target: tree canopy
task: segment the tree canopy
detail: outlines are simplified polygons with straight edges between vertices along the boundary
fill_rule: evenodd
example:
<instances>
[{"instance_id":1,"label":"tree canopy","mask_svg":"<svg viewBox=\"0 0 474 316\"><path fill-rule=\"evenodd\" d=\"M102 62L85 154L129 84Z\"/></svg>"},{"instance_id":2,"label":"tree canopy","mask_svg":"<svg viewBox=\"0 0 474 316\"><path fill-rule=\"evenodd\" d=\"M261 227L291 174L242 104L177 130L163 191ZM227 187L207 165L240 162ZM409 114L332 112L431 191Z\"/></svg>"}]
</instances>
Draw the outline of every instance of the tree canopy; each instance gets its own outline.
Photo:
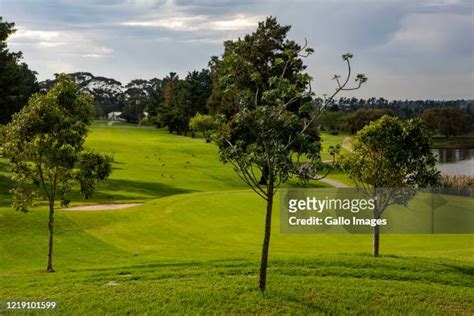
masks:
<instances>
[{"instance_id":1,"label":"tree canopy","mask_svg":"<svg viewBox=\"0 0 474 316\"><path fill-rule=\"evenodd\" d=\"M20 110L28 102L28 98L35 92L39 90L35 72L30 70L26 64L21 62L22 56L22 52L10 52L7 46L7 38L15 32L15 24L6 22L0 16L0 124L7 124L11 119L12 115Z\"/></svg>"},{"instance_id":2,"label":"tree canopy","mask_svg":"<svg viewBox=\"0 0 474 316\"><path fill-rule=\"evenodd\" d=\"M289 85L285 87L301 95L309 88L310 77L305 71L306 67L302 60L314 51L305 45L304 47L286 38L291 27L279 25L275 17L270 17L258 24L256 31L234 41L225 41L224 46L224 52L222 58L212 57L210 64L214 84L209 103L213 112L230 116L238 112L242 107L253 108L260 106L276 105L275 100L269 93L275 90L275 85ZM310 98L309 94L304 98L296 98L291 94L286 95L280 95L282 103L287 103L287 109L296 111L302 105L308 102Z\"/></svg>"}]
</instances>

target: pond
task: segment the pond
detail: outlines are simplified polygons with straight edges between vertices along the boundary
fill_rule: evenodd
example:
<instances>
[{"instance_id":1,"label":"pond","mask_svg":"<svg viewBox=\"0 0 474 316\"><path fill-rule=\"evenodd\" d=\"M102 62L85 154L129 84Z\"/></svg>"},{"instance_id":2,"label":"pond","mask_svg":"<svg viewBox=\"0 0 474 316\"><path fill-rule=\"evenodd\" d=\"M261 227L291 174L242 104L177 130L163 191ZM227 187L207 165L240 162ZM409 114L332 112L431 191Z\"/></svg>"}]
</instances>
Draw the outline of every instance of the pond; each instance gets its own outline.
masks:
<instances>
[{"instance_id":1,"label":"pond","mask_svg":"<svg viewBox=\"0 0 474 316\"><path fill-rule=\"evenodd\" d=\"M438 161L437 166L438 170L440 170L442 174L457 175L467 175L474 176L474 149L433 149L433 151L436 156Z\"/></svg>"}]
</instances>

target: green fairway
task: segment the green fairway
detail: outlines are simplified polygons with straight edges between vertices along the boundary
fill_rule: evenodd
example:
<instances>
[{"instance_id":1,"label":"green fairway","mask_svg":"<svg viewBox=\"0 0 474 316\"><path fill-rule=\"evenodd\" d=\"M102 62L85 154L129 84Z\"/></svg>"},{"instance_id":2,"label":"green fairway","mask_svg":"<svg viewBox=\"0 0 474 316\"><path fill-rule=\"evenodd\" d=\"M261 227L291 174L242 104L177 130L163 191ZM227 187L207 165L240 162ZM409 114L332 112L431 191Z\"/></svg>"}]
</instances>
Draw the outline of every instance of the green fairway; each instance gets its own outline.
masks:
<instances>
[{"instance_id":1,"label":"green fairway","mask_svg":"<svg viewBox=\"0 0 474 316\"><path fill-rule=\"evenodd\" d=\"M147 127L139 128L129 125L108 126L97 122L87 140L87 146L114 156L114 172L91 200L75 199L73 205L102 203L145 202L141 205L127 209L103 211L57 211L55 225L55 273L44 274L47 250L47 210L45 204L24 215L10 208L9 184L6 161L0 161L0 300L57 300L61 311L67 314L89 314L224 313L372 314L474 314L474 239L472 235L381 235L381 258L370 257L372 240L370 235L280 234L278 200L275 204L268 276L268 291L262 296L256 289L263 231L265 203L238 178L230 166L219 163L217 147L201 139L172 135L165 131ZM325 148L342 142L348 135L334 136L323 134ZM338 171L331 178L350 185L345 175ZM328 186L313 182L312 186Z\"/></svg>"}]
</instances>

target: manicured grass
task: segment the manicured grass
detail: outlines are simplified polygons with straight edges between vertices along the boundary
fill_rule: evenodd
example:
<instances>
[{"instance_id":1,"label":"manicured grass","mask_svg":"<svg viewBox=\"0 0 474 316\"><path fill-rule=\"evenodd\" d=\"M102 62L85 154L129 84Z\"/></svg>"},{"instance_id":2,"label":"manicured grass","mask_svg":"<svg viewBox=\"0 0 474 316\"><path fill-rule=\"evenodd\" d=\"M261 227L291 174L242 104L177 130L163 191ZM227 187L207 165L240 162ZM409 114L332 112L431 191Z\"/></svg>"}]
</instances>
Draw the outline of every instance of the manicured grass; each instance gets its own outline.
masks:
<instances>
[{"instance_id":1,"label":"manicured grass","mask_svg":"<svg viewBox=\"0 0 474 316\"><path fill-rule=\"evenodd\" d=\"M215 145L206 143L201 139L170 135L165 130L96 124L86 144L101 152L114 154L114 174L100 189L97 195L89 201L79 200L73 204L112 202L143 201L144 205L128 209L90 212L58 211L56 215L55 248L55 267L58 272L51 274L40 272L45 268L47 248L47 211L44 205L26 214L15 212L9 206L8 181L5 161L0 163L0 300L58 300L62 313L71 314L241 313L352 314L474 314L473 288L474 239L472 235L381 235L381 258L370 258L371 235L300 235L279 233L278 200L275 206L269 270L268 289L264 296L256 291L259 258L264 219L264 202L241 182L230 167L219 163ZM345 137L339 136L326 142L337 142ZM342 180L344 174L334 174Z\"/></svg>"},{"instance_id":2,"label":"manicured grass","mask_svg":"<svg viewBox=\"0 0 474 316\"><path fill-rule=\"evenodd\" d=\"M344 156L348 155L350 153L344 144L344 140L347 138L348 139L352 138L352 136L345 134L332 135L328 133L324 132L321 133L322 143L322 149L321 153L323 160L328 160L332 159L332 157L328 152L330 146L334 146L339 145L341 146L341 150L340 154Z\"/></svg>"},{"instance_id":3,"label":"manicured grass","mask_svg":"<svg viewBox=\"0 0 474 316\"><path fill-rule=\"evenodd\" d=\"M12 297L34 297L58 301L61 314L87 315L92 314L156 314L171 313L184 314L209 313L270 314L364 314L427 314L473 314L472 266L451 260L442 259L436 261L410 257L389 257L374 259L364 255L322 255L312 258L272 259L269 270L269 288L263 296L256 289L257 275L255 267L258 262L245 260L189 261L137 264L118 267L60 272L51 275L37 273L8 276L9 283L4 286L2 291Z\"/></svg>"}]
</instances>

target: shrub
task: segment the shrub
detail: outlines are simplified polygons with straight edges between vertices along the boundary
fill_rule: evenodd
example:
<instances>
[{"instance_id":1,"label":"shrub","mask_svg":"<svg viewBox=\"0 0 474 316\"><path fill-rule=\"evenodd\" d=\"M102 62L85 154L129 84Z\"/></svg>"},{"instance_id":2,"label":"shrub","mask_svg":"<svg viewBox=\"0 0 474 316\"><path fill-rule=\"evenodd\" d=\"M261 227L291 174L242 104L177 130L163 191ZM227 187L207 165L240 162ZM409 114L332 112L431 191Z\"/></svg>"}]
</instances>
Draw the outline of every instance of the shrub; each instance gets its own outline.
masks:
<instances>
[{"instance_id":1,"label":"shrub","mask_svg":"<svg viewBox=\"0 0 474 316\"><path fill-rule=\"evenodd\" d=\"M193 136L195 132L202 132L204 136L207 143L211 142L212 134L215 130L217 126L216 121L213 116L207 115L203 115L199 113L198 113L189 121L189 126L192 131Z\"/></svg>"}]
</instances>

